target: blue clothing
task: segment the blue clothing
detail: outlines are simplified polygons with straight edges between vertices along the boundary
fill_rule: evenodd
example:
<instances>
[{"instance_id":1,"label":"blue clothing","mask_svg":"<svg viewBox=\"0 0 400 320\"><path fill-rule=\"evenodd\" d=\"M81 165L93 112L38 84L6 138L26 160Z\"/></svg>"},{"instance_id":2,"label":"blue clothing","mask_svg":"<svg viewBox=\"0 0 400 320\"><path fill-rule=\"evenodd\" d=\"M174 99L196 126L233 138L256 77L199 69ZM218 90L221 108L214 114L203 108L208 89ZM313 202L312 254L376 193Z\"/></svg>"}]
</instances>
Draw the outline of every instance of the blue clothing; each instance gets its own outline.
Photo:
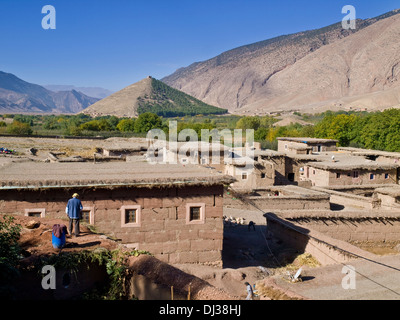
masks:
<instances>
[{"instance_id":1,"label":"blue clothing","mask_svg":"<svg viewBox=\"0 0 400 320\"><path fill-rule=\"evenodd\" d=\"M69 200L66 208L66 212L71 219L80 219L80 213L82 209L83 211L83 207L80 200L77 198L73 198Z\"/></svg>"}]
</instances>

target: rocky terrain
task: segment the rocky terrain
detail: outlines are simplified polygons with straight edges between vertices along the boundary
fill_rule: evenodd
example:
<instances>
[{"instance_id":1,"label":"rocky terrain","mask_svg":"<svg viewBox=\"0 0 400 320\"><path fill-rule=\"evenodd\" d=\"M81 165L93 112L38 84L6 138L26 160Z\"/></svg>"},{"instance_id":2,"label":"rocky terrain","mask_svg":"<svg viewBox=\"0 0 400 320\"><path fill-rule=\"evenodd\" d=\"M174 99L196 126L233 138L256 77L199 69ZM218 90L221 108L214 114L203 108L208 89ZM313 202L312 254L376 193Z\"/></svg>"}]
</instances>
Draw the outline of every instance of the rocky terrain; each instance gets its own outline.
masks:
<instances>
[{"instance_id":1,"label":"rocky terrain","mask_svg":"<svg viewBox=\"0 0 400 320\"><path fill-rule=\"evenodd\" d=\"M231 112L239 114L263 114L274 111L298 110L308 112L319 112L329 109L382 109L400 105L400 97L398 93L399 51L400 53L399 38L400 22L399 9L375 18L357 21L355 30L345 30L340 23L323 28L279 37L233 49L206 61L194 63L188 67L179 69L174 73L162 79L166 83L208 103L227 109Z\"/></svg>"}]
</instances>

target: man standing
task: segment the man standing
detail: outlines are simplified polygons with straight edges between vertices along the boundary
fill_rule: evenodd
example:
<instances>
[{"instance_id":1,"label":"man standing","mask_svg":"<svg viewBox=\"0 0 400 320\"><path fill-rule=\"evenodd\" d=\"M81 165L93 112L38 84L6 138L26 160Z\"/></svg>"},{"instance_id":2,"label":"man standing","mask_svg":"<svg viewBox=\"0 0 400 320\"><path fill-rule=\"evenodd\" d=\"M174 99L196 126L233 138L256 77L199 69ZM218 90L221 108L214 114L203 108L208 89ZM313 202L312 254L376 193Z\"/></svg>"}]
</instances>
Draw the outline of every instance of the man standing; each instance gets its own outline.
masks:
<instances>
[{"instance_id":1,"label":"man standing","mask_svg":"<svg viewBox=\"0 0 400 320\"><path fill-rule=\"evenodd\" d=\"M75 231L75 236L79 236L80 231L79 228L79 223L81 216L81 212L83 208L81 201L77 198L80 196L76 193L74 193L71 199L68 200L68 203L66 209L66 213L69 218L69 228L68 232L72 236L73 226Z\"/></svg>"}]
</instances>

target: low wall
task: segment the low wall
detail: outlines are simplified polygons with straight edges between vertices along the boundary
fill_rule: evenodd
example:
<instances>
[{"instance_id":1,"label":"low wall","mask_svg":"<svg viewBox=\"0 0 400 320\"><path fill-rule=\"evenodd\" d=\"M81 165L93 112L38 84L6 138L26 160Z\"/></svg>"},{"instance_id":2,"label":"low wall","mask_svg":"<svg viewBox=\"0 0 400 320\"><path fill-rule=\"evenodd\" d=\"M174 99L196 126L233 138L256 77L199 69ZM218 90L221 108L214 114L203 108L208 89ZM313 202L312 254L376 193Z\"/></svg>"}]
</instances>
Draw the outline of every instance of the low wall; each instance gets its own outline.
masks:
<instances>
[{"instance_id":1,"label":"low wall","mask_svg":"<svg viewBox=\"0 0 400 320\"><path fill-rule=\"evenodd\" d=\"M377 198L367 197L361 196L349 193L342 192L320 187L313 187L312 189L330 194L330 202L341 205L346 206L358 207L361 209L365 209L369 210L374 209L380 207L380 202Z\"/></svg>"},{"instance_id":2,"label":"low wall","mask_svg":"<svg viewBox=\"0 0 400 320\"><path fill-rule=\"evenodd\" d=\"M282 218L272 213L266 213L265 216L267 220L267 232L291 246L301 253L308 252L323 265L335 264L340 263L345 263L356 258L361 257L369 259L373 259L377 258L374 254L370 253L341 240L332 238L324 233L319 232Z\"/></svg>"},{"instance_id":3,"label":"low wall","mask_svg":"<svg viewBox=\"0 0 400 320\"><path fill-rule=\"evenodd\" d=\"M255 210L255 207L265 211L270 210L330 210L330 197L328 193L321 192L295 186L287 186L279 187L275 186L267 189L256 190L251 194L244 194L236 193L231 197L227 197L224 201L224 206L237 208L239 207L244 210ZM255 196L253 195L257 192L259 195ZM240 201L235 200L235 195L239 200Z\"/></svg>"}]
</instances>

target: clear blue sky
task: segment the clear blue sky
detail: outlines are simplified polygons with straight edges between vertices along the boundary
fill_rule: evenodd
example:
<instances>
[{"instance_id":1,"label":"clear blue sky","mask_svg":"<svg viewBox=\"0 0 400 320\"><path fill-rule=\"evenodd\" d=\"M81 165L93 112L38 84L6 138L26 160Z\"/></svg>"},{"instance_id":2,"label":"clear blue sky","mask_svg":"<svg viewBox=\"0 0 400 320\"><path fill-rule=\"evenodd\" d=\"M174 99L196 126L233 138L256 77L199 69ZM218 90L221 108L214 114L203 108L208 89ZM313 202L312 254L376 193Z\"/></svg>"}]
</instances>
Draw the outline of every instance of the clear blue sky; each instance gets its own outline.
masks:
<instances>
[{"instance_id":1,"label":"clear blue sky","mask_svg":"<svg viewBox=\"0 0 400 320\"><path fill-rule=\"evenodd\" d=\"M344 16L341 12L343 6L349 4L356 8L357 18L370 18L400 7L399 0L350 0L346 1L332 0L283 0L277 1L255 0L115 0L111 1L93 0L0 0L0 70L11 73L29 82L40 84L60 84L82 86L98 86L116 91L149 75L159 79L172 73L178 68L186 66L194 62L208 59L233 48L278 36L321 27L341 21ZM43 30L41 23L44 16L41 12L44 5L53 5L56 10L56 30Z\"/></svg>"}]
</instances>

